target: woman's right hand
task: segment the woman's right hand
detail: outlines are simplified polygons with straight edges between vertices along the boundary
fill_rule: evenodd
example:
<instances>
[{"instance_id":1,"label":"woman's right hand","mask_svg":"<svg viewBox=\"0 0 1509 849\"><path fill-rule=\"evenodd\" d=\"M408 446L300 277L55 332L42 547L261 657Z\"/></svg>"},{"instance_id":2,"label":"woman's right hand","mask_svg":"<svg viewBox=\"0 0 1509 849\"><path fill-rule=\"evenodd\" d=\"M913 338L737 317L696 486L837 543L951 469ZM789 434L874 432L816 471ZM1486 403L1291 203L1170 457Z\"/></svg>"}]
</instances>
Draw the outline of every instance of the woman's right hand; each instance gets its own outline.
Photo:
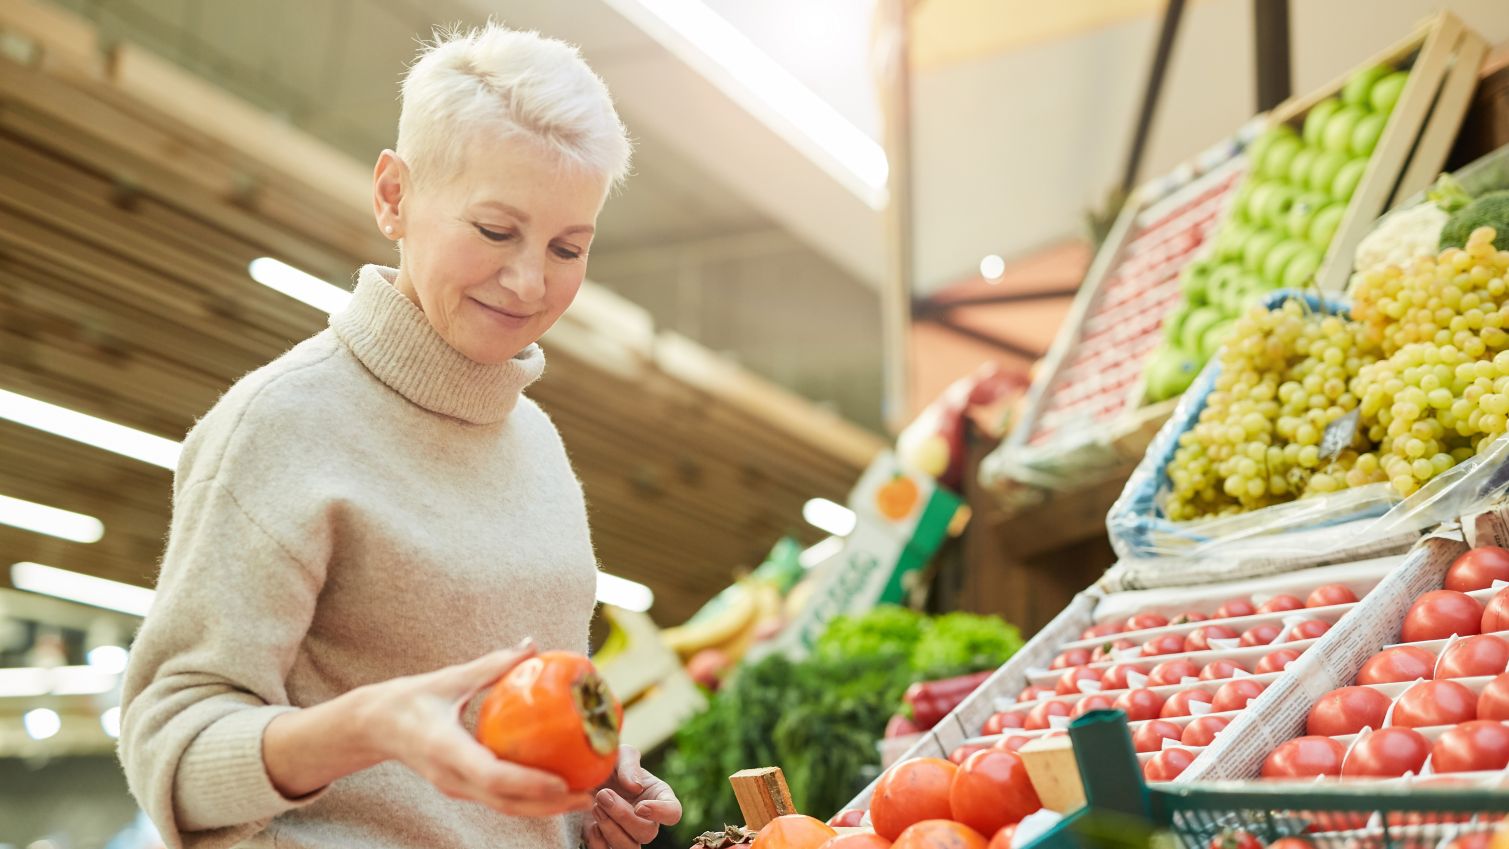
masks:
<instances>
[{"instance_id":1,"label":"woman's right hand","mask_svg":"<svg viewBox=\"0 0 1509 849\"><path fill-rule=\"evenodd\" d=\"M519 648L493 652L473 661L418 675L397 678L353 690L349 695L357 698L357 719L367 730L366 736L379 761L396 760L408 766L449 797L473 801L509 815L531 817L551 816L589 808L593 801L588 793L570 793L564 780L554 774L502 760L465 731L459 715L472 698L537 651L528 640Z\"/></svg>"}]
</instances>

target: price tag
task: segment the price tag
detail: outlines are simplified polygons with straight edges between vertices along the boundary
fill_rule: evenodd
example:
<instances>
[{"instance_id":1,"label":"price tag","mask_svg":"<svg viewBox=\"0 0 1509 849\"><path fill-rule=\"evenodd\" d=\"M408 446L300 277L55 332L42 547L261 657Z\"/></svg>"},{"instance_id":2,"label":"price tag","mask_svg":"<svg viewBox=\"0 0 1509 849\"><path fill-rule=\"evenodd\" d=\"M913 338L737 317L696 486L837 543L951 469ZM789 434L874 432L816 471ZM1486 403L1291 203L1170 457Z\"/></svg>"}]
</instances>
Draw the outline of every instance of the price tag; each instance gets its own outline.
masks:
<instances>
[{"instance_id":1,"label":"price tag","mask_svg":"<svg viewBox=\"0 0 1509 849\"><path fill-rule=\"evenodd\" d=\"M1327 426L1322 436L1319 449L1320 458L1330 461L1352 445L1360 420L1360 408L1356 408Z\"/></svg>"}]
</instances>

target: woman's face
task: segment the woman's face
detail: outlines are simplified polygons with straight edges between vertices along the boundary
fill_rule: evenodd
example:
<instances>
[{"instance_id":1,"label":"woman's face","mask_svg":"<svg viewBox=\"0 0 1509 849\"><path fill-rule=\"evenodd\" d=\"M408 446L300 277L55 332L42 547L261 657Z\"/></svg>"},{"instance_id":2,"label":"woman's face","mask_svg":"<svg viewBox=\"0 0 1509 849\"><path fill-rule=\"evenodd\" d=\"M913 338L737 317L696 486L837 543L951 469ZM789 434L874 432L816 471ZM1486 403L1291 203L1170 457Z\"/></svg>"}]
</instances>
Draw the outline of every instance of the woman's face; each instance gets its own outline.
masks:
<instances>
[{"instance_id":1,"label":"woman's face","mask_svg":"<svg viewBox=\"0 0 1509 849\"><path fill-rule=\"evenodd\" d=\"M402 257L396 286L420 307L432 326L453 347L475 362L491 364L506 362L543 335L571 304L583 281L596 220L606 196L606 178L559 164L557 158L530 141L493 137L470 145L457 176L416 186L406 166L390 151L383 152L374 175L379 228L393 227L390 237L402 239Z\"/></svg>"}]
</instances>

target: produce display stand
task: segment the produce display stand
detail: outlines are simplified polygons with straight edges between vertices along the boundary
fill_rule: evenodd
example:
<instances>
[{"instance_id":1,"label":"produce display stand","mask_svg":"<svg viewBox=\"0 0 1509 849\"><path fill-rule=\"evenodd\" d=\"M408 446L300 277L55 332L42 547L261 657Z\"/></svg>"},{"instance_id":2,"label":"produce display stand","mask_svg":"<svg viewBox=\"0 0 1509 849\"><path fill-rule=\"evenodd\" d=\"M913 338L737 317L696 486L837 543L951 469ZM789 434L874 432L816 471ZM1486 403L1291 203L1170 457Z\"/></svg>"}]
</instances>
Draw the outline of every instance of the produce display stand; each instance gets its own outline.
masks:
<instances>
[{"instance_id":1,"label":"produce display stand","mask_svg":"<svg viewBox=\"0 0 1509 849\"><path fill-rule=\"evenodd\" d=\"M1286 783L1266 786L1209 784L1195 787L1174 784L1150 785L1144 783L1124 717L1119 711L1097 711L1077 720L1068 731L1086 804L1032 844L1035 849L1074 849L1102 845L1106 828L1120 830L1123 840L1148 837L1156 828L1172 832L1183 849L1208 849L1231 829L1248 832L1265 845L1286 836L1300 837L1323 849L1431 847L1459 835L1493 831L1509 809L1509 793L1478 789L1444 788L1384 789L1365 784L1341 787Z\"/></svg>"}]
</instances>

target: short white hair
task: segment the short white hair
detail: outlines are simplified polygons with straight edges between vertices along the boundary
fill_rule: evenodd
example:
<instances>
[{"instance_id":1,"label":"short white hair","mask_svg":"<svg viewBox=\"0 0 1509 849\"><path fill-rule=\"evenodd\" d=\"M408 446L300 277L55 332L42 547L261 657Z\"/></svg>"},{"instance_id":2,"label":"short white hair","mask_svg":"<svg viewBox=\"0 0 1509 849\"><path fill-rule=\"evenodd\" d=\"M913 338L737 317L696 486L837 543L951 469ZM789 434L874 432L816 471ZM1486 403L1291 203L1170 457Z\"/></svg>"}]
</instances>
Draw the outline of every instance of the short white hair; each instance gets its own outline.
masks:
<instances>
[{"instance_id":1,"label":"short white hair","mask_svg":"<svg viewBox=\"0 0 1509 849\"><path fill-rule=\"evenodd\" d=\"M417 182L447 181L460 170L464 147L481 131L529 137L569 164L606 177L610 187L617 187L628 174L632 146L606 86L569 43L491 23L468 31L439 32L404 76L396 152L408 164Z\"/></svg>"}]
</instances>

